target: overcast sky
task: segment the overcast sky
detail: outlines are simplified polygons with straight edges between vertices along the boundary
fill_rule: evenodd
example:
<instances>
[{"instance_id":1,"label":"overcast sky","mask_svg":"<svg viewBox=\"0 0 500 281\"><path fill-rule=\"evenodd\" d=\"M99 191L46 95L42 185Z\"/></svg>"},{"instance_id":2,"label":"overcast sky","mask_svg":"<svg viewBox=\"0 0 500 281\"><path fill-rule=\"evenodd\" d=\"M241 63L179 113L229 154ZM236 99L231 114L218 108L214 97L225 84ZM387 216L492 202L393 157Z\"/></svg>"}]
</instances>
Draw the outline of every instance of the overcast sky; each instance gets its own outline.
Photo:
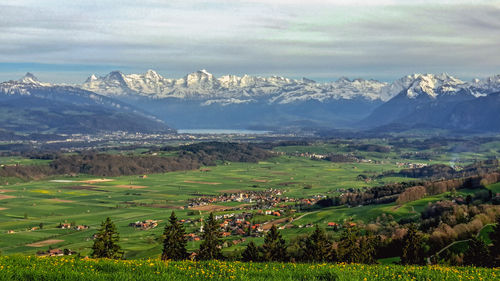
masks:
<instances>
[{"instance_id":1,"label":"overcast sky","mask_svg":"<svg viewBox=\"0 0 500 281\"><path fill-rule=\"evenodd\" d=\"M191 0L94 1L22 0L3 0L0 4L0 81L18 78L27 71L33 72L43 80L54 82L83 82L92 72L101 75L113 70L121 70L126 73L139 73L153 68L166 77L179 77L199 69L206 69L217 76L225 74L278 75L296 78L306 77L323 81L334 80L341 76L371 78L389 81L414 72L425 73L446 72L463 79L500 74L500 1L405 1L401 1L255 0L215 0L211 1Z\"/></svg>"}]
</instances>

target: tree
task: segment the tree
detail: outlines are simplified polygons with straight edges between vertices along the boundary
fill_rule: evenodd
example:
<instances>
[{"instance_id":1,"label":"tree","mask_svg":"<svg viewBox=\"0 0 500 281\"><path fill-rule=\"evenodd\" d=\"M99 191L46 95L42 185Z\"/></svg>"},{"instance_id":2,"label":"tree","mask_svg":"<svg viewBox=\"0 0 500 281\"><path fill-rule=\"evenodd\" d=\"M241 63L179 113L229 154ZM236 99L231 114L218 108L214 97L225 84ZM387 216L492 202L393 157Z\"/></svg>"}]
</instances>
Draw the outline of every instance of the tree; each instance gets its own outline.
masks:
<instances>
[{"instance_id":1,"label":"tree","mask_svg":"<svg viewBox=\"0 0 500 281\"><path fill-rule=\"evenodd\" d=\"M478 237L473 237L469 242L469 246L467 251L464 256L463 260L465 265L483 266L487 266L489 263L489 254L488 247L483 240L476 238Z\"/></svg>"},{"instance_id":2,"label":"tree","mask_svg":"<svg viewBox=\"0 0 500 281\"><path fill-rule=\"evenodd\" d=\"M360 262L360 257L362 253L361 253L358 242L359 230L355 227L348 227L342 234L340 240L338 244L338 257L339 261L350 263L356 263Z\"/></svg>"},{"instance_id":3,"label":"tree","mask_svg":"<svg viewBox=\"0 0 500 281\"><path fill-rule=\"evenodd\" d=\"M331 255L331 243L328 239L323 229L320 229L318 225L316 225L315 231L308 237L305 244L304 255L304 259L308 261L320 262L327 261L331 261L330 253Z\"/></svg>"},{"instance_id":4,"label":"tree","mask_svg":"<svg viewBox=\"0 0 500 281\"><path fill-rule=\"evenodd\" d=\"M413 224L411 224L406 234L403 238L402 244L403 248L403 251L401 259L402 264L416 264L423 265L425 262L423 240L422 234L418 232L417 227Z\"/></svg>"},{"instance_id":5,"label":"tree","mask_svg":"<svg viewBox=\"0 0 500 281\"><path fill-rule=\"evenodd\" d=\"M247 246L243 253L242 254L242 260L245 262L255 262L260 261L260 257L259 250L255 243L252 240Z\"/></svg>"},{"instance_id":6,"label":"tree","mask_svg":"<svg viewBox=\"0 0 500 281\"><path fill-rule=\"evenodd\" d=\"M282 236L277 229L276 225L272 225L271 229L267 233L265 237L264 243L262 247L263 259L266 261L286 261L288 258L287 250L285 241Z\"/></svg>"},{"instance_id":7,"label":"tree","mask_svg":"<svg viewBox=\"0 0 500 281\"><path fill-rule=\"evenodd\" d=\"M376 253L376 249L378 248L380 240L377 237L373 236L365 236L360 239L359 244L360 252L362 253L360 256L359 262L361 263L368 264L373 264L377 263L376 258L375 260Z\"/></svg>"},{"instance_id":8,"label":"tree","mask_svg":"<svg viewBox=\"0 0 500 281\"><path fill-rule=\"evenodd\" d=\"M499 215L496 222L496 226L494 226L493 231L489 233L490 240L492 241L492 246L490 250L490 254L491 252L493 266L500 266L500 217Z\"/></svg>"},{"instance_id":9,"label":"tree","mask_svg":"<svg viewBox=\"0 0 500 281\"><path fill-rule=\"evenodd\" d=\"M164 260L170 259L173 260L183 260L187 258L188 254L186 250L187 240L185 236L185 231L183 225L179 223L176 216L173 210L169 219L169 223L165 227L163 235L164 239L163 244L163 249L161 259Z\"/></svg>"},{"instance_id":10,"label":"tree","mask_svg":"<svg viewBox=\"0 0 500 281\"><path fill-rule=\"evenodd\" d=\"M200 246L198 257L201 260L221 259L222 257L221 246L220 233L218 230L218 226L217 222L214 217L213 213L210 214L204 225L202 235L203 241Z\"/></svg>"},{"instance_id":11,"label":"tree","mask_svg":"<svg viewBox=\"0 0 500 281\"><path fill-rule=\"evenodd\" d=\"M93 243L91 257L96 258L100 258L121 259L124 253L123 252L118 244L119 240L119 235L114 224L108 216L105 221L102 223L100 228L95 236L94 245Z\"/></svg>"}]
</instances>

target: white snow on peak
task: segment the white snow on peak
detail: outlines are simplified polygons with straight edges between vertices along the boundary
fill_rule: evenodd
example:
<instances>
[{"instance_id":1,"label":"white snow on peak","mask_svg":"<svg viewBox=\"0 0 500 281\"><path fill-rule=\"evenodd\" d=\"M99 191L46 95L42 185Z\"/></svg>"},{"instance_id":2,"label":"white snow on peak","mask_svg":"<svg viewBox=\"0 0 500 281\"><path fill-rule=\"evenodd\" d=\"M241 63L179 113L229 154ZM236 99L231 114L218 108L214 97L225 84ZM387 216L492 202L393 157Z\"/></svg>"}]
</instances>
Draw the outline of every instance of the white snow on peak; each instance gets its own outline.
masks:
<instances>
[{"instance_id":1,"label":"white snow on peak","mask_svg":"<svg viewBox=\"0 0 500 281\"><path fill-rule=\"evenodd\" d=\"M259 101L282 104L312 100L317 101L363 99L369 101L387 101L402 92L408 98L414 99L422 97L435 98L441 95L453 95L465 88L470 89L473 95L478 96L500 90L500 75L494 76L484 79L478 79L471 82L465 82L445 73L439 74L413 74L405 76L391 83L363 79L359 78L352 80L344 76L333 82L320 83L304 78L298 80L277 76L264 77L245 75L241 76L233 75L224 75L218 78L206 70L202 69L179 78L165 78L152 69L143 74L124 74L118 71L114 71L103 77L91 76L81 87L104 95L119 96L144 96L157 99L172 98L202 100L203 105L218 104L245 103Z\"/></svg>"},{"instance_id":2,"label":"white snow on peak","mask_svg":"<svg viewBox=\"0 0 500 281\"><path fill-rule=\"evenodd\" d=\"M263 99L269 102L289 103L309 100L348 99L360 98L368 100L389 100L388 96L380 97L381 88L387 85L387 83L371 80L356 79L352 81L346 78L335 82L321 84L306 78L298 80L277 76L264 77L245 75L241 76L231 75L225 75L218 78L203 68L178 79L164 78L153 70L149 70L144 74L125 74L115 71L103 77L94 78L90 77L81 87L101 94L117 96L124 95L140 95L155 98L169 98L200 99L205 100L205 105L212 104L245 103Z\"/></svg>"},{"instance_id":3,"label":"white snow on peak","mask_svg":"<svg viewBox=\"0 0 500 281\"><path fill-rule=\"evenodd\" d=\"M420 97L426 97L435 98L441 94L454 94L468 85L466 83L445 73L441 74L416 74L408 75L397 80L383 89L383 95L394 96L403 91L406 96L413 99Z\"/></svg>"},{"instance_id":4,"label":"white snow on peak","mask_svg":"<svg viewBox=\"0 0 500 281\"><path fill-rule=\"evenodd\" d=\"M36 88L48 87L52 86L52 84L39 81L37 77L28 71L23 77L16 81L12 80L0 83L0 93L8 95L31 95L30 90Z\"/></svg>"},{"instance_id":5,"label":"white snow on peak","mask_svg":"<svg viewBox=\"0 0 500 281\"><path fill-rule=\"evenodd\" d=\"M470 88L474 95L479 96L483 96L492 93L500 92L500 74L482 79L473 79L471 83L470 84Z\"/></svg>"},{"instance_id":6,"label":"white snow on peak","mask_svg":"<svg viewBox=\"0 0 500 281\"><path fill-rule=\"evenodd\" d=\"M44 83L40 82L38 78L33 74L29 72L27 72L22 78L17 81L24 84L38 85L40 86L44 86L51 85L48 83Z\"/></svg>"}]
</instances>

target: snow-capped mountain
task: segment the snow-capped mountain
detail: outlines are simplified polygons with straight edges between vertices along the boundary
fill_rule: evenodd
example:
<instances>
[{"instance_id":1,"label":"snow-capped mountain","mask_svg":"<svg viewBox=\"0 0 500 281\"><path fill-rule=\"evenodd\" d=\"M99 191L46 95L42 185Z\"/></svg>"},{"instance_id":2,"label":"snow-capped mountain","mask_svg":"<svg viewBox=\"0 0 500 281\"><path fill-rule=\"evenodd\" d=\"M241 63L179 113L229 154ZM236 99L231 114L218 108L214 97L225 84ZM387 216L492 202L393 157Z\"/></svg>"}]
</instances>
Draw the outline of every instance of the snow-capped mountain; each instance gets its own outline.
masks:
<instances>
[{"instance_id":1,"label":"snow-capped mountain","mask_svg":"<svg viewBox=\"0 0 500 281\"><path fill-rule=\"evenodd\" d=\"M491 105L486 106L487 99L498 105L497 99L491 95L500 90L500 76L495 76L483 79L475 79L469 83L445 74L415 74L401 78L387 87L395 91L400 90L399 94L377 108L365 119L361 123L366 127L383 126L393 124L412 126L432 127L450 129L477 129L486 130L484 124L491 124L484 122L478 122L479 118L485 119L481 115L482 111L486 112L486 107L491 111ZM475 112L477 116L463 112L462 108L468 108L470 112ZM489 126L493 129L499 126Z\"/></svg>"},{"instance_id":2,"label":"snow-capped mountain","mask_svg":"<svg viewBox=\"0 0 500 281\"><path fill-rule=\"evenodd\" d=\"M133 94L156 99L169 98L198 99L204 100L203 104L221 103L221 99L225 99L224 103L228 104L232 103L253 102L264 99L270 103L279 103L283 104L311 100L323 101L333 99L353 99L360 98L370 100L387 100L391 94L380 96L381 89L388 83L371 80L356 79L352 81L344 78L332 83L319 83L305 78L300 80L291 79L277 76L266 77L225 75L218 78L205 70L196 71L178 79L164 78L153 70L149 70L143 74L132 74L126 75L116 70L103 77L90 76L81 88L107 95L129 95Z\"/></svg>"},{"instance_id":3,"label":"snow-capped mountain","mask_svg":"<svg viewBox=\"0 0 500 281\"><path fill-rule=\"evenodd\" d=\"M227 75L216 77L205 70L196 71L178 79L163 77L152 69L143 74L124 74L116 70L103 77L90 76L81 88L117 98L136 105L181 128L236 128L259 127L263 124L276 127L286 126L292 124L309 124L306 126L330 126L335 127L350 126L368 116L375 110L368 123L377 125L384 124L408 115L416 108L424 108L427 104L462 101L490 94L500 89L500 75L484 79L465 82L447 74L414 74L405 76L391 83L361 79L350 80L344 77L329 83L318 83L307 78L293 79L276 76L264 77Z\"/></svg>"},{"instance_id":4,"label":"snow-capped mountain","mask_svg":"<svg viewBox=\"0 0 500 281\"><path fill-rule=\"evenodd\" d=\"M498 75L493 76L483 79L473 79L473 81L469 84L469 88L474 95L478 96L482 96L497 92L500 92L500 74Z\"/></svg>"},{"instance_id":5,"label":"snow-capped mountain","mask_svg":"<svg viewBox=\"0 0 500 281\"><path fill-rule=\"evenodd\" d=\"M500 90L500 75L467 82L446 74L410 74L390 83L373 80L341 78L330 83L319 83L306 78L294 79L276 76L267 77L226 75L217 77L205 70L196 71L179 78L166 78L151 69L142 74L125 74L117 70L101 77L92 74L82 85L53 85L41 82L29 73L19 81L9 81L0 84L0 94L3 100L16 99L22 96L67 103L73 106L102 106L133 115L138 114L148 118L146 112L178 128L206 128L239 129L244 128L273 129L287 127L313 127L348 128L358 125L367 128L397 123L402 124L422 124L448 128L461 126L466 115L470 129L479 126L476 118L459 110L466 102L471 112L481 113L489 100L496 105L497 98L489 97ZM487 110L493 112L490 104ZM460 117L457 112L462 112Z\"/></svg>"},{"instance_id":6,"label":"snow-capped mountain","mask_svg":"<svg viewBox=\"0 0 500 281\"><path fill-rule=\"evenodd\" d=\"M33 74L27 73L24 77L16 81L11 80L0 84L0 111L7 114L0 114L0 128L17 132L43 132L47 131L64 133L83 132L116 131L150 132L155 131L169 131L170 129L160 120L123 102L76 87L64 85L56 85L39 81Z\"/></svg>"},{"instance_id":7,"label":"snow-capped mountain","mask_svg":"<svg viewBox=\"0 0 500 281\"><path fill-rule=\"evenodd\" d=\"M447 74L443 73L444 74L414 74L403 77L395 81L391 84L383 89L381 90L385 93L386 91L390 97L395 93L401 93L407 97L413 99L419 98L420 97L435 98L439 95L453 95L464 88L468 87L468 84Z\"/></svg>"}]
</instances>

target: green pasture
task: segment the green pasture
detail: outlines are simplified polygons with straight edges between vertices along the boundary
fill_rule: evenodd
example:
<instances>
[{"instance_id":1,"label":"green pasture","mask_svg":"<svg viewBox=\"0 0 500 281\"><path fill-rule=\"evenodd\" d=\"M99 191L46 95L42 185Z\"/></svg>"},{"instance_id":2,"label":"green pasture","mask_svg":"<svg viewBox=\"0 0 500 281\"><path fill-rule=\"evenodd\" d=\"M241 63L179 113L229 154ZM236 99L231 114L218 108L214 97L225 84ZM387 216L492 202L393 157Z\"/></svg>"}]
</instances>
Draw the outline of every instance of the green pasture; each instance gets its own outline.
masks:
<instances>
[{"instance_id":1,"label":"green pasture","mask_svg":"<svg viewBox=\"0 0 500 281\"><path fill-rule=\"evenodd\" d=\"M367 159L373 159L373 163L334 163L322 160L312 160L306 157L283 155L258 163L226 163L197 170L147 175L146 179L138 176L124 176L111 178L101 182L84 182L101 179L84 175L74 177L62 176L31 182L21 182L14 179L0 179L0 183L10 183L0 186L0 250L5 254L33 254L39 250L46 250L50 247L69 248L86 256L92 243L92 237L103 220L109 216L116 223L127 258L139 258L154 257L159 254L161 230L173 209L181 219L198 219L201 215L184 208L188 199L203 196L254 190L279 189L285 191L284 196L295 198L306 198L316 195L334 196L349 188L361 189L393 182L414 180L409 178L385 177L366 182L358 179L359 174L375 176L387 171L400 169L395 162L405 161L424 163L416 160L401 160L398 153L358 152ZM340 223L347 220L370 222L383 214L389 214L396 219L411 219L424 209L427 204L445 198L448 193L431 196L399 206L395 203L376 205L347 207L343 206L312 210L305 213L301 210L293 215L295 228L282 230L285 237L289 239L297 235L309 233L313 228L297 228L310 223L325 227L328 222ZM279 147L274 150L289 153L345 153L346 149L344 144L317 143L311 146ZM130 227L129 223L147 219L159 220L159 228L141 231ZM29 165L47 163L42 160L23 159L16 157L2 157L0 163ZM56 228L61 223L73 223L77 225L88 225L90 229L79 231ZM451 157L447 152L432 161L446 163ZM464 153L459 156L467 160L479 156L473 153ZM52 240L52 244L37 246L27 244ZM200 224L186 225L188 232L194 232ZM197 249L199 242L188 242L189 250ZM265 222L273 217L255 217L256 222ZM240 203L230 202L219 204L238 208ZM248 242L224 250L240 249ZM499 190L500 186L492 185L488 187L495 191ZM466 195L473 191L459 190ZM141 147L136 153L145 152ZM202 212L201 216L206 216L208 212ZM332 230L328 230L333 235L337 234ZM379 139L378 144L385 145ZM122 153L117 150L110 153ZM255 241L261 243L261 237Z\"/></svg>"},{"instance_id":2,"label":"green pasture","mask_svg":"<svg viewBox=\"0 0 500 281\"><path fill-rule=\"evenodd\" d=\"M69 257L43 258L14 256L0 258L0 280L86 280L90 281L107 280L172 280L176 281L193 280L237 280L254 281L274 280L278 281L307 280L333 280L344 281L351 280L355 281L374 280L421 280L498 280L499 270L495 269L468 267L425 266L377 265L343 264L327 264L262 263L222 262L223 261L193 262L189 261L177 262L168 261L164 262L156 259L140 260L109 260L81 259Z\"/></svg>"}]
</instances>

